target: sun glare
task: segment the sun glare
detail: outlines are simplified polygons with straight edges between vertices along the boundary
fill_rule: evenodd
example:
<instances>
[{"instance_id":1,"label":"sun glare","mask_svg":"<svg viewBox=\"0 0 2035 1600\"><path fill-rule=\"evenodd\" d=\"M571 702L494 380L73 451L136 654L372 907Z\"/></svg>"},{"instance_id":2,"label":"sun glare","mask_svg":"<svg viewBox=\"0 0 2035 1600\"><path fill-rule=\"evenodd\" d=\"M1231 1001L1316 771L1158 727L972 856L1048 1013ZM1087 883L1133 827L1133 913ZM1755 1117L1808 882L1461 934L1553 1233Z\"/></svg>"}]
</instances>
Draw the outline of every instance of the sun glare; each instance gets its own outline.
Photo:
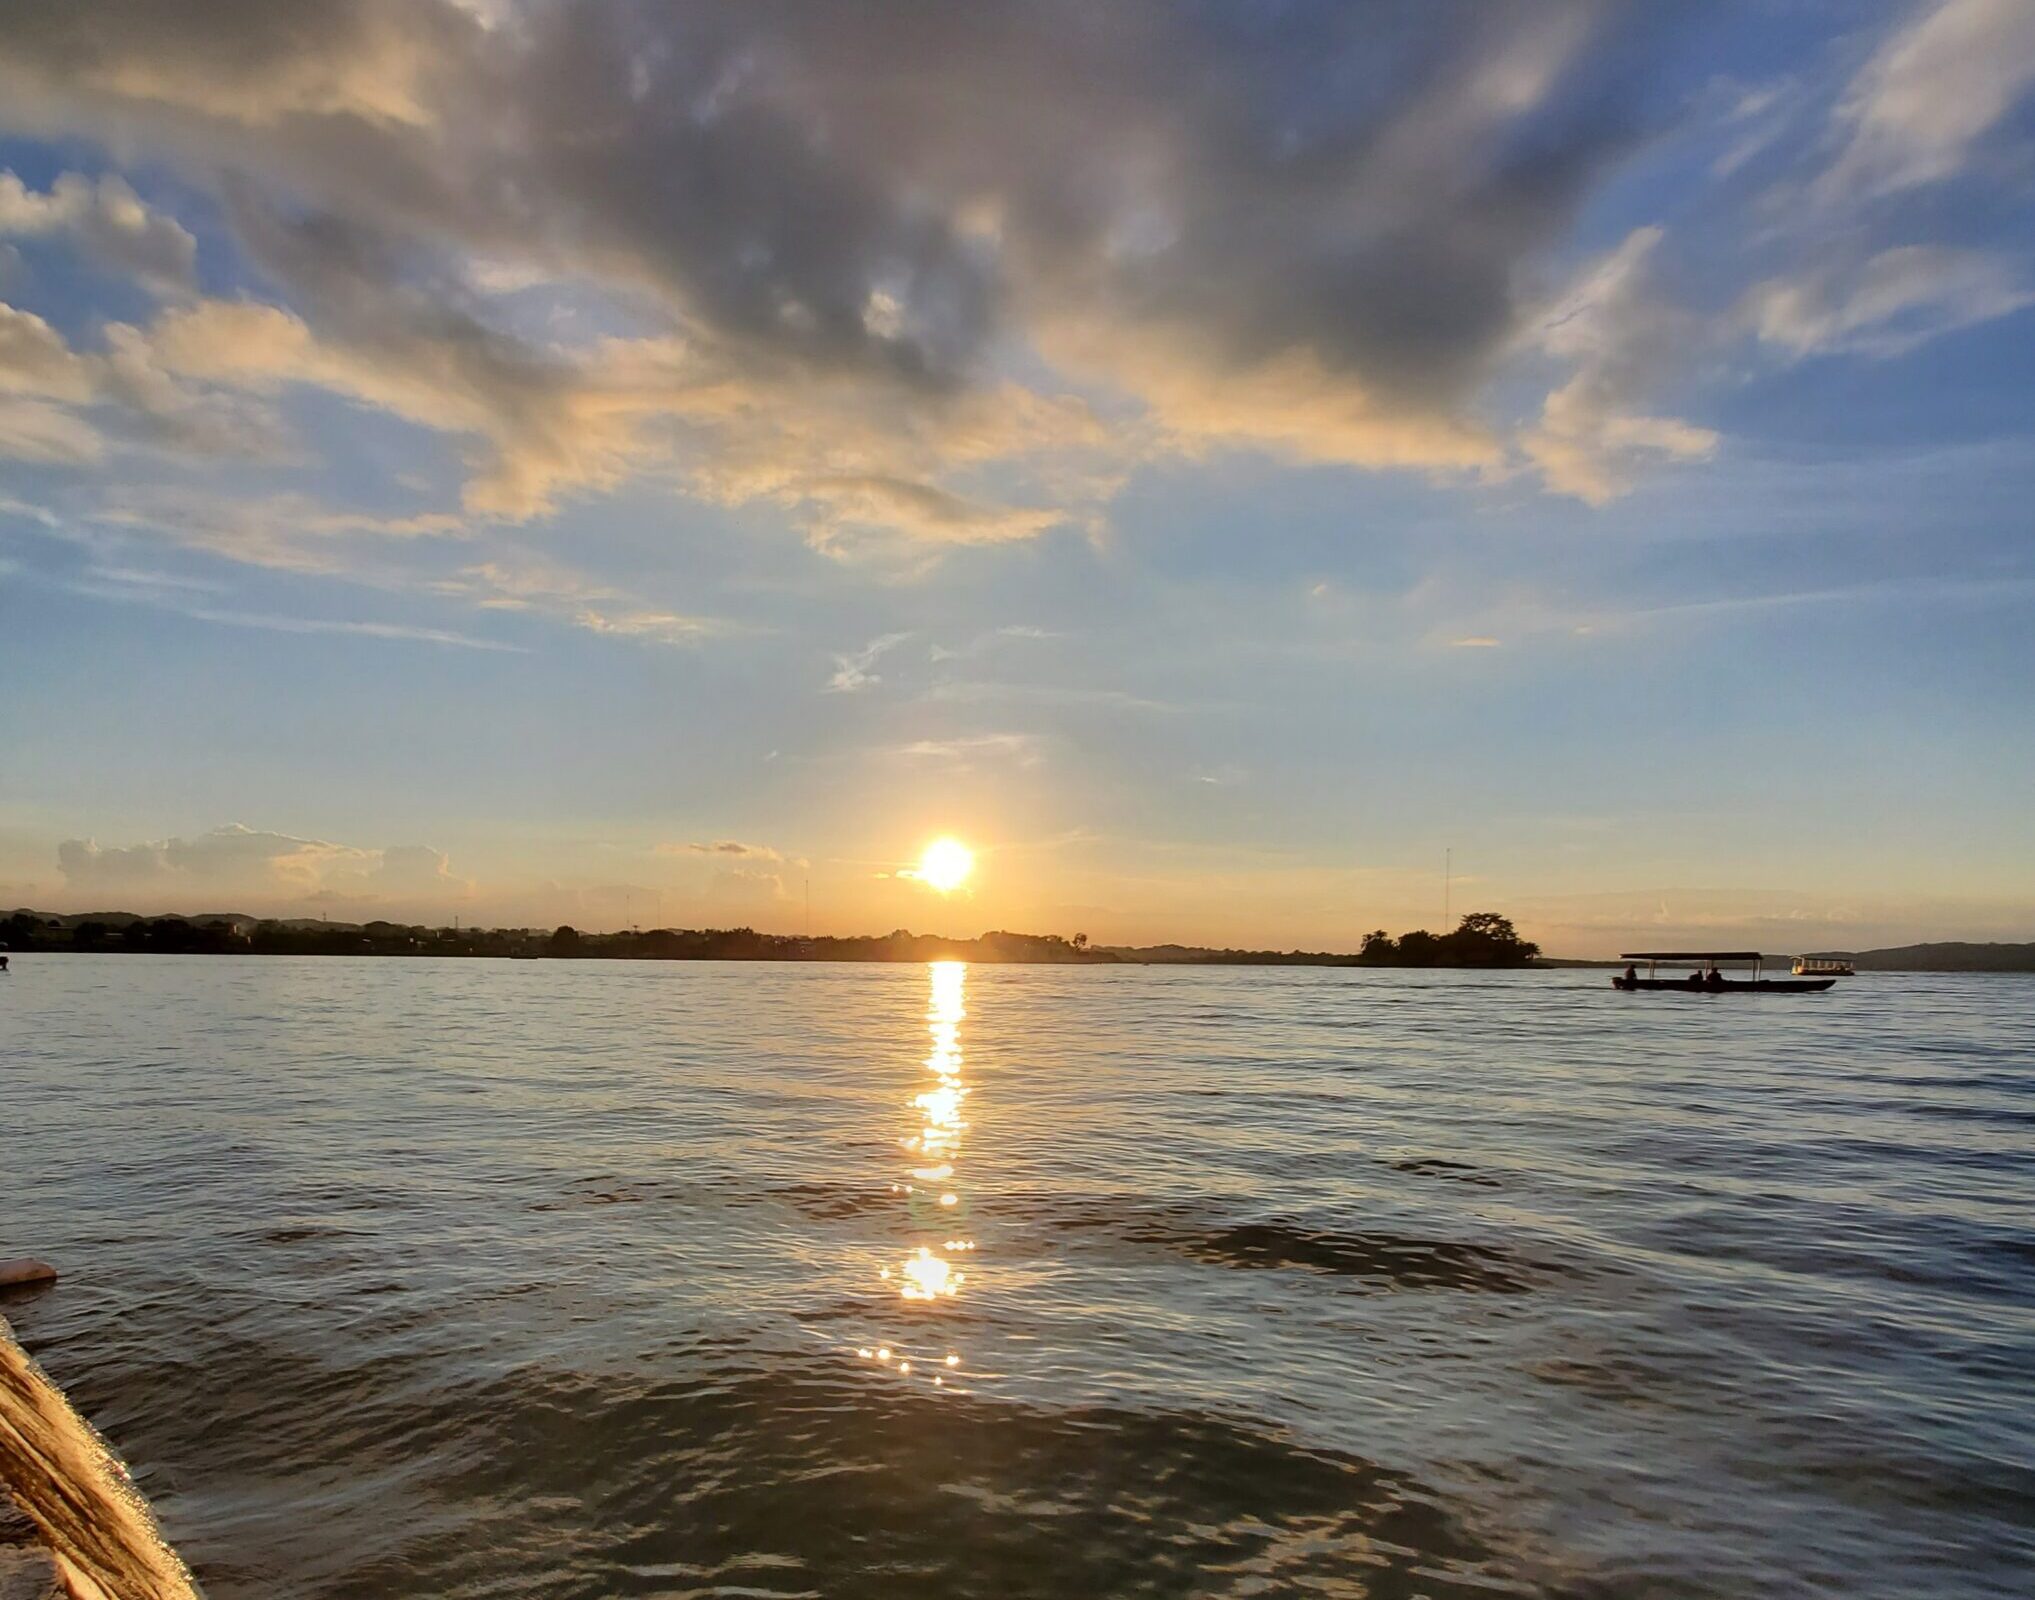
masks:
<instances>
[{"instance_id":1,"label":"sun glare","mask_svg":"<svg viewBox=\"0 0 2035 1600\"><path fill-rule=\"evenodd\" d=\"M954 892L970 877L974 864L974 855L965 845L951 837L941 837L926 846L916 871L916 877L942 894Z\"/></svg>"}]
</instances>

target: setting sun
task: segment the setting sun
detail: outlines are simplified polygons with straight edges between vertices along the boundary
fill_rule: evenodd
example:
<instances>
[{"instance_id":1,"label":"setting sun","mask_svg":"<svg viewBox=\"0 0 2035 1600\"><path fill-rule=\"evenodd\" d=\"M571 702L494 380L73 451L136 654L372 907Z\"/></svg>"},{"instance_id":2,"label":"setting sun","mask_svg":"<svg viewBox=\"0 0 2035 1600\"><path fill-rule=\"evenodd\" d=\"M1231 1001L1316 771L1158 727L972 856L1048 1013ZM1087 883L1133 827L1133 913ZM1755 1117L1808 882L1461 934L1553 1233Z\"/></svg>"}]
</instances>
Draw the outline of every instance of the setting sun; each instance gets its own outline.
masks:
<instances>
[{"instance_id":1,"label":"setting sun","mask_svg":"<svg viewBox=\"0 0 2035 1600\"><path fill-rule=\"evenodd\" d=\"M951 837L942 837L926 845L915 873L918 879L941 893L949 893L960 887L971 875L974 865L974 855L965 845Z\"/></svg>"}]
</instances>

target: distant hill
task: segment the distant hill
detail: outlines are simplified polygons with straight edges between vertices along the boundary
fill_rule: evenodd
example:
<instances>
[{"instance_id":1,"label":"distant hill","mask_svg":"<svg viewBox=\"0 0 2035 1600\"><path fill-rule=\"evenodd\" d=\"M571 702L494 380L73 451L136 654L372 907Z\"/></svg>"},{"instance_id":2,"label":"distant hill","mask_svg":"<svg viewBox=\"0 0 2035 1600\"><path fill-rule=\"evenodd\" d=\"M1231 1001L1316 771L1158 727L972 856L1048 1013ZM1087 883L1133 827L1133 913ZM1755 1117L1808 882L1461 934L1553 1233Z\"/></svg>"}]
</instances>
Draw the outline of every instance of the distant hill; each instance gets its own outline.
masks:
<instances>
[{"instance_id":1,"label":"distant hill","mask_svg":"<svg viewBox=\"0 0 2035 1600\"><path fill-rule=\"evenodd\" d=\"M1832 956L1850 961L1860 971L1914 971L2035 973L2035 943L1993 943L1939 942L1857 952L1813 952L1820 956Z\"/></svg>"}]
</instances>

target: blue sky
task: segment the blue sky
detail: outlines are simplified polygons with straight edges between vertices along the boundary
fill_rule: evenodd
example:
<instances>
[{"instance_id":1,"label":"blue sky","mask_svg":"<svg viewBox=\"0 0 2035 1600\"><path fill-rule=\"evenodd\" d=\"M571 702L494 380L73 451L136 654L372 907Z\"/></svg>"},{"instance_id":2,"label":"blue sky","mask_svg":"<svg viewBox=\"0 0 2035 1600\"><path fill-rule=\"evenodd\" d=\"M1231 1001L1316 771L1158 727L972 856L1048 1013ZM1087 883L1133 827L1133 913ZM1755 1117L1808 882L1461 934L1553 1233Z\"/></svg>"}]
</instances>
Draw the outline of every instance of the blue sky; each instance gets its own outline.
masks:
<instances>
[{"instance_id":1,"label":"blue sky","mask_svg":"<svg viewBox=\"0 0 2035 1600\"><path fill-rule=\"evenodd\" d=\"M1456 911L1490 905L1563 953L1698 936L1786 951L1945 937L2033 938L2035 491L2035 13L2020 0L1704 5L599 5L354 0L307 10L238 4L27 8L0 29L0 904L616 925L752 923L821 929L1022 927L1116 938L1350 947L1370 928L1439 923L1446 850ZM970 890L940 898L898 870L943 831L981 853Z\"/></svg>"}]
</instances>

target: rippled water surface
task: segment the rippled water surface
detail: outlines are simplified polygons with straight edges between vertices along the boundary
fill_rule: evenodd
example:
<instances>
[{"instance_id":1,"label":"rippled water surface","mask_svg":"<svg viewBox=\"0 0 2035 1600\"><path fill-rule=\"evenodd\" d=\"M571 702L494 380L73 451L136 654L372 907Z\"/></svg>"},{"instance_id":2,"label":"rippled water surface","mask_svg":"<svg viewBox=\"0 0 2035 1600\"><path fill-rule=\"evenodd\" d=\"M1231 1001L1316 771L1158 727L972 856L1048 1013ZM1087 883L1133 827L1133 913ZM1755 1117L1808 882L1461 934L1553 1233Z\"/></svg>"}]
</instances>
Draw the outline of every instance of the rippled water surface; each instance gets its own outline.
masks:
<instances>
[{"instance_id":1,"label":"rippled water surface","mask_svg":"<svg viewBox=\"0 0 2035 1600\"><path fill-rule=\"evenodd\" d=\"M67 1272L56 1288L0 1301L23 1341L127 1456L213 1600L363 1597L1325 1595L2026 1596L2035 1568L2035 979L1869 975L1809 998L1615 995L1600 972L1509 974L23 956L0 982L0 1254L43 1254Z\"/></svg>"}]
</instances>

